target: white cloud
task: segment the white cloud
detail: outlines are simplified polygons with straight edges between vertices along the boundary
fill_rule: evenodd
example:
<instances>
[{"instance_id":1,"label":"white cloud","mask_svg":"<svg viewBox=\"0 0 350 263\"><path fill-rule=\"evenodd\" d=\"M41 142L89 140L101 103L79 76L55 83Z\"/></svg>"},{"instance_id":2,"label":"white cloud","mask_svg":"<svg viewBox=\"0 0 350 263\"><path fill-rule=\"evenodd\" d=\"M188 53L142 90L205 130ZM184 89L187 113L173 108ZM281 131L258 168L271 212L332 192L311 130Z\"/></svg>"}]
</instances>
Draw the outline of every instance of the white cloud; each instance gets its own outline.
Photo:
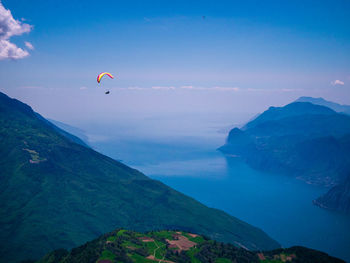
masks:
<instances>
[{"instance_id":1,"label":"white cloud","mask_svg":"<svg viewBox=\"0 0 350 263\"><path fill-rule=\"evenodd\" d=\"M86 90L88 88L84 86L83 86L79 88L81 89L79 90Z\"/></svg>"},{"instance_id":2,"label":"white cloud","mask_svg":"<svg viewBox=\"0 0 350 263\"><path fill-rule=\"evenodd\" d=\"M188 86L182 86L181 89L196 90L211 90L214 88L202 87Z\"/></svg>"},{"instance_id":3,"label":"white cloud","mask_svg":"<svg viewBox=\"0 0 350 263\"><path fill-rule=\"evenodd\" d=\"M344 85L345 83L343 81L339 80L334 80L336 81L332 81L331 84L332 85L334 86L339 85Z\"/></svg>"},{"instance_id":4,"label":"white cloud","mask_svg":"<svg viewBox=\"0 0 350 263\"><path fill-rule=\"evenodd\" d=\"M246 89L241 89L242 91L255 92L297 92L304 91L304 89L298 88L266 88L248 88Z\"/></svg>"},{"instance_id":5,"label":"white cloud","mask_svg":"<svg viewBox=\"0 0 350 263\"><path fill-rule=\"evenodd\" d=\"M193 90L200 91L198 90L213 91L232 91L236 92L240 90L240 88L238 87L222 87L218 86L212 87L204 87L186 86L182 86L178 87L172 86L152 86L151 88L134 86L129 86L131 87L126 87L122 88L120 87L116 89L123 90L147 90L145 91L157 90L155 91L162 90L166 91L169 90L177 90L182 89Z\"/></svg>"},{"instance_id":6,"label":"white cloud","mask_svg":"<svg viewBox=\"0 0 350 263\"><path fill-rule=\"evenodd\" d=\"M131 87L126 88L129 90L145 90L145 88L135 86L131 86Z\"/></svg>"},{"instance_id":7,"label":"white cloud","mask_svg":"<svg viewBox=\"0 0 350 263\"><path fill-rule=\"evenodd\" d=\"M281 91L284 92L294 92L295 91L300 89L294 89L286 88L282 88Z\"/></svg>"},{"instance_id":8,"label":"white cloud","mask_svg":"<svg viewBox=\"0 0 350 263\"><path fill-rule=\"evenodd\" d=\"M238 91L241 89L238 87L222 87L218 86L212 87L202 87L186 86L182 86L181 89L195 90L199 90L218 91Z\"/></svg>"},{"instance_id":9,"label":"white cloud","mask_svg":"<svg viewBox=\"0 0 350 263\"><path fill-rule=\"evenodd\" d=\"M1 40L0 38L0 60L9 58L12 59L20 59L28 56L29 54L29 52L18 47L14 44L7 40Z\"/></svg>"},{"instance_id":10,"label":"white cloud","mask_svg":"<svg viewBox=\"0 0 350 263\"><path fill-rule=\"evenodd\" d=\"M149 88L134 86L130 86L128 87L113 87L117 90L115 91L122 90L134 90L132 91L136 90L134 91L145 90L152 90Z\"/></svg>"},{"instance_id":11,"label":"white cloud","mask_svg":"<svg viewBox=\"0 0 350 263\"><path fill-rule=\"evenodd\" d=\"M12 15L10 10L5 9L0 0L0 60L5 59L20 59L28 56L29 52L18 47L13 43L10 42L10 38L13 36L20 35L30 32L33 26L14 19Z\"/></svg>"},{"instance_id":12,"label":"white cloud","mask_svg":"<svg viewBox=\"0 0 350 263\"><path fill-rule=\"evenodd\" d=\"M19 88L24 89L43 89L43 87L39 86L22 86Z\"/></svg>"},{"instance_id":13,"label":"white cloud","mask_svg":"<svg viewBox=\"0 0 350 263\"><path fill-rule=\"evenodd\" d=\"M31 50L34 50L34 46L29 42L26 41L24 42L26 47Z\"/></svg>"},{"instance_id":14,"label":"white cloud","mask_svg":"<svg viewBox=\"0 0 350 263\"><path fill-rule=\"evenodd\" d=\"M157 90L173 90L176 88L172 86L153 86L152 89Z\"/></svg>"},{"instance_id":15,"label":"white cloud","mask_svg":"<svg viewBox=\"0 0 350 263\"><path fill-rule=\"evenodd\" d=\"M213 87L213 89L223 91L239 91L239 87Z\"/></svg>"}]
</instances>

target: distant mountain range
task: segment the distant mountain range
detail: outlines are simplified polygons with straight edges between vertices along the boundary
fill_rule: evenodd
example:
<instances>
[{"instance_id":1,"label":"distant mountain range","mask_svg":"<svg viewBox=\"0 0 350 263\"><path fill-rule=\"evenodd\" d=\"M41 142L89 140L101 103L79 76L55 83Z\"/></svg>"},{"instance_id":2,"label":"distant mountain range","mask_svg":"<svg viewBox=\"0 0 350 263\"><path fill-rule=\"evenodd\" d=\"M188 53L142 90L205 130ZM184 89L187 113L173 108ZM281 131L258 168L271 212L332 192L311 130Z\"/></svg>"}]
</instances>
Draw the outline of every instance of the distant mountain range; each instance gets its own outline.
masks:
<instances>
[{"instance_id":1,"label":"distant mountain range","mask_svg":"<svg viewBox=\"0 0 350 263\"><path fill-rule=\"evenodd\" d=\"M88 144L88 138L85 132L81 129L67 124L56 120L50 119L46 119L50 122L56 127L57 127L66 132L70 135L73 135L81 140L81 141L76 143L89 147Z\"/></svg>"},{"instance_id":2,"label":"distant mountain range","mask_svg":"<svg viewBox=\"0 0 350 263\"><path fill-rule=\"evenodd\" d=\"M44 118L39 114L36 113L37 117L42 120L42 121L48 123L46 124L50 126L57 132L73 142L74 142L83 146L88 147L89 147L87 143L86 144L87 138L83 133L84 132L76 132L77 135L70 133L69 130L72 130L77 131L78 129L68 125L61 122L56 121L52 120L48 120ZM59 126L57 125L55 124L59 124ZM82 139L83 137L84 139L84 140Z\"/></svg>"},{"instance_id":3,"label":"distant mountain range","mask_svg":"<svg viewBox=\"0 0 350 263\"><path fill-rule=\"evenodd\" d=\"M295 101L298 102L309 102L314 104L319 105L325 106L332 109L337 112L341 113L350 114L350 105L342 105L334 102L328 101L322 98L304 97L300 97L300 98Z\"/></svg>"},{"instance_id":4,"label":"distant mountain range","mask_svg":"<svg viewBox=\"0 0 350 263\"><path fill-rule=\"evenodd\" d=\"M230 131L226 144L218 149L228 155L239 156L254 168L265 171L291 175L308 183L328 186L336 186L346 181L350 175L350 116L337 112L330 108L308 102L294 102L283 107L271 107L256 118L248 123L241 129L235 128ZM337 201L334 192L348 190L350 189L342 187L333 188L333 192L314 202L320 206L348 212L350 201L348 192L336 195L340 197L342 205L336 205ZM333 202L324 203L326 199L333 195ZM305 96L296 101L306 100ZM316 101L326 101L317 98Z\"/></svg>"},{"instance_id":5,"label":"distant mountain range","mask_svg":"<svg viewBox=\"0 0 350 263\"><path fill-rule=\"evenodd\" d=\"M226 244L214 241L200 235L195 234L183 231L159 231L144 233L135 232L123 229L119 229L102 236L70 251L60 249L49 253L35 263L66 263L71 262L78 263L113 263L117 262L130 263L136 262L143 263L152 263L156 262L173 263L206 263L210 262L223 263L228 263L232 262L241 263L287 262L310 263L343 263L345 262L321 252L303 247L294 247L261 252L249 251L242 248L238 248L230 244Z\"/></svg>"},{"instance_id":6,"label":"distant mountain range","mask_svg":"<svg viewBox=\"0 0 350 263\"><path fill-rule=\"evenodd\" d=\"M72 248L119 227L141 231L147 231L157 229L181 229L206 235L211 238L255 250L266 250L280 247L281 246L262 231L220 210L209 208L193 199L180 193L158 181L150 179L138 171L99 153L88 147L78 138L63 131L36 113L27 105L0 92L0 262L16 262L23 259L40 257L49 251L59 248Z\"/></svg>"}]
</instances>

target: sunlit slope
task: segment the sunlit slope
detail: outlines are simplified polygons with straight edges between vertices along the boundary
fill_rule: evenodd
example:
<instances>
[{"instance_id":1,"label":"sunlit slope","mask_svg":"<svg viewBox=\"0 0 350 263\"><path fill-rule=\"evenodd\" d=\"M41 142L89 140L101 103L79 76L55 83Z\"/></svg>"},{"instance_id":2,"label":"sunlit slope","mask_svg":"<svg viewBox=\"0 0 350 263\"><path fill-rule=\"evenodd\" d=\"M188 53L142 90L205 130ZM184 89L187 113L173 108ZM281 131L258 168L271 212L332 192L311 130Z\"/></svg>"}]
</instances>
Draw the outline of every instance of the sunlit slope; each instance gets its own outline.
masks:
<instances>
[{"instance_id":1,"label":"sunlit slope","mask_svg":"<svg viewBox=\"0 0 350 263\"><path fill-rule=\"evenodd\" d=\"M0 248L1 262L14 262L19 259L38 258L53 249L74 247L94 238L101 234L120 227L141 231L155 229L169 229L178 228L203 234L214 239L244 246L250 249L272 249L280 246L262 231L219 210L209 208L161 183L151 179L139 172L93 150L76 143L64 136L36 114L29 106L0 93Z\"/></svg>"},{"instance_id":2,"label":"sunlit slope","mask_svg":"<svg viewBox=\"0 0 350 263\"><path fill-rule=\"evenodd\" d=\"M120 229L104 235L94 240L74 249L70 252L62 249L49 253L36 263L66 263L70 262L79 263L114 263L118 262L131 263L135 262L140 263L164 262L169 263L205 263L209 262L224 263L236 262L237 263L251 263L266 262L281 263L286 262L297 263L343 263L343 261L316 250L309 249L304 247L293 247L285 249L278 249L270 251L257 252L250 251L227 244L220 243L199 235L182 231L161 231L142 233Z\"/></svg>"}]
</instances>

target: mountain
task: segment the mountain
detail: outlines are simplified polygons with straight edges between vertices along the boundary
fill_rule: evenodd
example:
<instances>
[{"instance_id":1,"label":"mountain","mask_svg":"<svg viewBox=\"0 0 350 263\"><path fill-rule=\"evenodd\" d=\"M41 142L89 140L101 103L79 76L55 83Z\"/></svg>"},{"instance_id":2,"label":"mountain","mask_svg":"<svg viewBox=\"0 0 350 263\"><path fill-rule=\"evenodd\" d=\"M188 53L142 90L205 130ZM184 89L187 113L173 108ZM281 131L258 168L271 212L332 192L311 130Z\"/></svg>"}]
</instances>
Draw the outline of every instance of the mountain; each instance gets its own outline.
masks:
<instances>
[{"instance_id":1,"label":"mountain","mask_svg":"<svg viewBox=\"0 0 350 263\"><path fill-rule=\"evenodd\" d=\"M52 124L36 113L26 104L0 93L0 262L14 262L28 258L39 258L49 251L59 248L72 248L118 227L142 231L158 229L171 229L178 228L203 234L217 240L231 243L251 249L277 249L280 245L259 229L248 224L217 209L209 208L193 199L180 193L158 181L150 179L138 171L73 141L65 136Z\"/></svg>"},{"instance_id":2,"label":"mountain","mask_svg":"<svg viewBox=\"0 0 350 263\"><path fill-rule=\"evenodd\" d=\"M54 125L54 127L57 127L66 132L67 134L72 135L78 138L81 141L75 141L79 144L81 144L88 147L88 138L83 130L79 128L72 126L62 122L51 119L46 119Z\"/></svg>"},{"instance_id":3,"label":"mountain","mask_svg":"<svg viewBox=\"0 0 350 263\"><path fill-rule=\"evenodd\" d=\"M271 107L266 111L259 115L254 119L246 124L243 128L245 130L254 127L258 126L258 125L268 121L274 121L286 119L286 118L307 115L334 115L336 111L334 111L329 108L323 106L317 105L310 103L303 103L295 102L287 105L283 107Z\"/></svg>"},{"instance_id":4,"label":"mountain","mask_svg":"<svg viewBox=\"0 0 350 263\"><path fill-rule=\"evenodd\" d=\"M75 129L72 127L59 122L56 122L56 123L60 123L60 126L56 126L55 123L54 125L55 121L51 120L50 121L41 116L40 114L36 113L37 117L42 120L42 121L47 123L47 125L51 126L54 130L68 139L73 142L81 145L87 147L89 147L86 142L81 139L81 138L66 131L67 128L71 127L71 129ZM62 129L61 127L62 125Z\"/></svg>"},{"instance_id":5,"label":"mountain","mask_svg":"<svg viewBox=\"0 0 350 263\"><path fill-rule=\"evenodd\" d=\"M260 170L276 173L290 175L309 183L332 187L326 194L313 201L321 207L349 213L350 202L349 193L350 169L350 116L335 111L327 107L306 102L295 102L282 107L271 107L253 120L249 122L241 129L235 128L230 131L225 145L218 149L229 156L241 157L251 166Z\"/></svg>"},{"instance_id":6,"label":"mountain","mask_svg":"<svg viewBox=\"0 0 350 263\"><path fill-rule=\"evenodd\" d=\"M309 102L314 104L319 105L325 106L332 109L337 112L341 113L350 114L350 105L342 105L334 102L328 101L322 98L305 97L301 97L297 99L296 102Z\"/></svg>"},{"instance_id":7,"label":"mountain","mask_svg":"<svg viewBox=\"0 0 350 263\"><path fill-rule=\"evenodd\" d=\"M63 249L57 250L47 254L40 260L36 263L107 263L122 262L126 263L139 262L145 262L188 263L213 262L224 263L235 262L239 263L278 262L319 263L342 263L343 261L321 252L303 247L294 247L269 251L252 252L235 246L214 241L203 236L183 231L161 231L141 233L120 229L104 235L94 240L74 249L69 252Z\"/></svg>"},{"instance_id":8,"label":"mountain","mask_svg":"<svg viewBox=\"0 0 350 263\"><path fill-rule=\"evenodd\" d=\"M330 189L327 193L315 200L314 199L314 204L327 209L341 211L346 213L350 213L350 176L348 176L343 182L337 185Z\"/></svg>"},{"instance_id":9,"label":"mountain","mask_svg":"<svg viewBox=\"0 0 350 263\"><path fill-rule=\"evenodd\" d=\"M350 174L348 174L346 178L337 185L333 187L325 194L315 200L314 199L314 204L326 209L335 210L346 213L350 213ZM345 136L341 142L341 144L347 146L347 151L343 154L348 157L350 153L350 135ZM346 165L347 167L350 166L349 161Z\"/></svg>"},{"instance_id":10,"label":"mountain","mask_svg":"<svg viewBox=\"0 0 350 263\"><path fill-rule=\"evenodd\" d=\"M257 169L271 172L291 175L310 183L328 186L333 186L345 179L350 172L350 140L348 139L350 134L350 116L338 113L326 107L306 102L295 102L282 107L271 107L255 119L248 123L241 129L235 128L230 131L225 145L219 148L223 153L242 157L248 164Z\"/></svg>"}]
</instances>

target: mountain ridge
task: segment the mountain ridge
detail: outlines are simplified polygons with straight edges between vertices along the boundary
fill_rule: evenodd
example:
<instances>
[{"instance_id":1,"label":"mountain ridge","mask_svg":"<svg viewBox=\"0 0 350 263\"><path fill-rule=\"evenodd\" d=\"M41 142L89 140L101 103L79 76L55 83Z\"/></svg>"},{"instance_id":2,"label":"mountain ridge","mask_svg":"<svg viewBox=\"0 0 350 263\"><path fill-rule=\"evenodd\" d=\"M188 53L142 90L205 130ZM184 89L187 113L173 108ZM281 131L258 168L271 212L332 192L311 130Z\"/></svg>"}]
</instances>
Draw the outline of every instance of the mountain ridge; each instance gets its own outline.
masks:
<instances>
[{"instance_id":1,"label":"mountain ridge","mask_svg":"<svg viewBox=\"0 0 350 263\"><path fill-rule=\"evenodd\" d=\"M242 128L243 130L251 128L263 122L268 121L278 120L284 118L301 115L310 114L323 114L321 115L335 114L335 111L327 107L320 105L316 105L312 103L308 102L300 102L296 101L289 104L283 107L276 107L270 106L268 109L251 121L249 122Z\"/></svg>"},{"instance_id":2,"label":"mountain ridge","mask_svg":"<svg viewBox=\"0 0 350 263\"><path fill-rule=\"evenodd\" d=\"M82 146L90 147L88 143L88 136L86 136L85 132L79 128L72 126L63 122L51 119L45 119L54 125L56 127L57 127L67 133L76 137L81 141L77 143L84 145Z\"/></svg>"},{"instance_id":3,"label":"mountain ridge","mask_svg":"<svg viewBox=\"0 0 350 263\"><path fill-rule=\"evenodd\" d=\"M341 104L326 100L325 99L321 97L317 98L302 96L303 97L299 97L295 102L309 102L314 104L319 105L325 106L332 109L337 112L341 113L350 114L350 105Z\"/></svg>"}]
</instances>

